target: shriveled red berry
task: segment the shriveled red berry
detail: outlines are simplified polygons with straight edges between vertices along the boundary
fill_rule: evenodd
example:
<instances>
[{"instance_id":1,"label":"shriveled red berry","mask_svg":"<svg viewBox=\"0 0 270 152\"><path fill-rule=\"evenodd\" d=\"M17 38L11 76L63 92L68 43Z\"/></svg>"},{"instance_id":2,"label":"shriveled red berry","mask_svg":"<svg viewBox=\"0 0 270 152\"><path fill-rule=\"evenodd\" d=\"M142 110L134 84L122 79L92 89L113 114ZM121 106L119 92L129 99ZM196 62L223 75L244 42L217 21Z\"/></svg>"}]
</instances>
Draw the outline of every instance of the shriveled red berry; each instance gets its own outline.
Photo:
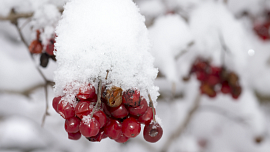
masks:
<instances>
[{"instance_id":1,"label":"shriveled red berry","mask_svg":"<svg viewBox=\"0 0 270 152\"><path fill-rule=\"evenodd\" d=\"M47 54L52 55L50 56L55 55L53 53L54 49L54 45L55 41L54 39L50 39L49 43L47 44L46 49Z\"/></svg>"},{"instance_id":2,"label":"shriveled red berry","mask_svg":"<svg viewBox=\"0 0 270 152\"><path fill-rule=\"evenodd\" d=\"M107 120L106 115L103 111L99 110L95 111L95 113L93 115L97 120L100 124L100 128L101 128L105 125Z\"/></svg>"},{"instance_id":3,"label":"shriveled red berry","mask_svg":"<svg viewBox=\"0 0 270 152\"><path fill-rule=\"evenodd\" d=\"M92 142L99 142L103 139L107 138L107 136L102 128L99 133L95 136L91 137L88 137L87 139Z\"/></svg>"},{"instance_id":4,"label":"shriveled red berry","mask_svg":"<svg viewBox=\"0 0 270 152\"><path fill-rule=\"evenodd\" d=\"M161 126L156 122L151 122L150 124L146 125L145 125L143 133L143 136L146 141L153 143L157 142L162 136L163 134L163 130Z\"/></svg>"},{"instance_id":5,"label":"shriveled red berry","mask_svg":"<svg viewBox=\"0 0 270 152\"><path fill-rule=\"evenodd\" d=\"M128 107L129 113L134 116L139 116L145 113L148 107L147 101L143 98L141 101L140 105L137 107Z\"/></svg>"},{"instance_id":6,"label":"shriveled red berry","mask_svg":"<svg viewBox=\"0 0 270 152\"><path fill-rule=\"evenodd\" d=\"M60 115L65 119L67 119L75 116L75 113L74 108L70 103L63 100L61 101L60 101L57 107L57 109Z\"/></svg>"},{"instance_id":7,"label":"shriveled red berry","mask_svg":"<svg viewBox=\"0 0 270 152\"><path fill-rule=\"evenodd\" d=\"M81 138L81 134L79 130L78 132L74 133L68 133L68 138L72 140L79 140Z\"/></svg>"},{"instance_id":8,"label":"shriveled red berry","mask_svg":"<svg viewBox=\"0 0 270 152\"><path fill-rule=\"evenodd\" d=\"M208 79L207 77L207 82L210 86L214 86L220 82L220 78L217 76L213 75L209 75Z\"/></svg>"},{"instance_id":9,"label":"shriveled red berry","mask_svg":"<svg viewBox=\"0 0 270 152\"><path fill-rule=\"evenodd\" d=\"M76 117L72 117L70 118L65 120L65 130L69 133L75 133L79 131L80 119Z\"/></svg>"},{"instance_id":10,"label":"shriveled red berry","mask_svg":"<svg viewBox=\"0 0 270 152\"><path fill-rule=\"evenodd\" d=\"M99 133L100 129L100 125L98 121L93 117L94 118L91 118L81 121L79 128L82 135L84 135L86 137L90 137L95 136Z\"/></svg>"},{"instance_id":11,"label":"shriveled red berry","mask_svg":"<svg viewBox=\"0 0 270 152\"><path fill-rule=\"evenodd\" d=\"M152 121L153 117L153 114L152 107L148 107L145 113L141 115L138 119L139 122L143 124L148 124Z\"/></svg>"},{"instance_id":12,"label":"shriveled red berry","mask_svg":"<svg viewBox=\"0 0 270 152\"><path fill-rule=\"evenodd\" d=\"M140 133L141 129L141 125L135 118L131 117L129 118L127 118L123 121L122 126L122 131L125 136L130 138L134 138L135 137Z\"/></svg>"},{"instance_id":13,"label":"shriveled red berry","mask_svg":"<svg viewBox=\"0 0 270 152\"><path fill-rule=\"evenodd\" d=\"M119 137L120 138L115 139L116 142L121 143L126 143L124 142L128 141L129 138L127 137L122 133Z\"/></svg>"},{"instance_id":14,"label":"shriveled red berry","mask_svg":"<svg viewBox=\"0 0 270 152\"><path fill-rule=\"evenodd\" d=\"M60 96L56 97L53 99L52 105L55 111L58 113L57 107L62 97Z\"/></svg>"},{"instance_id":15,"label":"shriveled red berry","mask_svg":"<svg viewBox=\"0 0 270 152\"><path fill-rule=\"evenodd\" d=\"M34 54L37 54L42 53L43 47L40 41L38 40L33 40L30 45L29 47L29 51Z\"/></svg>"},{"instance_id":16,"label":"shriveled red berry","mask_svg":"<svg viewBox=\"0 0 270 152\"><path fill-rule=\"evenodd\" d=\"M139 106L141 101L140 98L140 92L138 90L134 90L130 89L124 92L122 97L122 101L125 105L135 107Z\"/></svg>"},{"instance_id":17,"label":"shriveled red berry","mask_svg":"<svg viewBox=\"0 0 270 152\"><path fill-rule=\"evenodd\" d=\"M233 88L232 86L232 90L231 94L234 99L238 99L238 98L240 95L242 91L242 88L239 86L234 86Z\"/></svg>"},{"instance_id":18,"label":"shriveled red berry","mask_svg":"<svg viewBox=\"0 0 270 152\"><path fill-rule=\"evenodd\" d=\"M109 138L114 139L115 139L119 138L122 132L122 124L117 120L111 119L109 123L106 125L104 129L105 133Z\"/></svg>"},{"instance_id":19,"label":"shriveled red berry","mask_svg":"<svg viewBox=\"0 0 270 152\"><path fill-rule=\"evenodd\" d=\"M223 82L221 88L221 92L225 94L231 93L231 89L228 83L229 82Z\"/></svg>"},{"instance_id":20,"label":"shriveled red berry","mask_svg":"<svg viewBox=\"0 0 270 152\"><path fill-rule=\"evenodd\" d=\"M81 100L83 100L87 99L92 98L96 95L94 86L93 86L90 84L82 86L79 90L79 93L77 94L77 98Z\"/></svg>"},{"instance_id":21,"label":"shriveled red berry","mask_svg":"<svg viewBox=\"0 0 270 152\"><path fill-rule=\"evenodd\" d=\"M128 116L129 113L125 106L122 104L120 106L116 107L111 107L109 110L112 116L116 118L123 118L127 116Z\"/></svg>"},{"instance_id":22,"label":"shriveled red berry","mask_svg":"<svg viewBox=\"0 0 270 152\"><path fill-rule=\"evenodd\" d=\"M91 111L90 108L90 102L88 101L82 101L78 102L78 103L75 108L75 112L76 116L80 118L81 119L82 119L84 115L85 116L89 115Z\"/></svg>"},{"instance_id":23,"label":"shriveled red berry","mask_svg":"<svg viewBox=\"0 0 270 152\"><path fill-rule=\"evenodd\" d=\"M197 71L196 74L197 80L202 81L206 81L208 77L208 75L203 71Z\"/></svg>"}]
</instances>

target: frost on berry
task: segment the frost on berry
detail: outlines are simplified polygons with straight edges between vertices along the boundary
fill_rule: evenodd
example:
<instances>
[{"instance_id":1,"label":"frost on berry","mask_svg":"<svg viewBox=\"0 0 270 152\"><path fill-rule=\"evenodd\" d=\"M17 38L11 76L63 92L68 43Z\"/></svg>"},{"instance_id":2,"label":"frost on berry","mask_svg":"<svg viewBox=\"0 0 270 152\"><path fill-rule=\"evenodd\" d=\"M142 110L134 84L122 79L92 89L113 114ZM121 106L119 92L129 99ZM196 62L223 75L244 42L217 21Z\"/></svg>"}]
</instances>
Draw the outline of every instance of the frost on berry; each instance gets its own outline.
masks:
<instances>
[{"instance_id":1,"label":"frost on berry","mask_svg":"<svg viewBox=\"0 0 270 152\"><path fill-rule=\"evenodd\" d=\"M95 136L99 133L100 129L100 125L98 121L93 117L92 119L89 114L88 116L84 116L81 122L79 127L81 134L85 136L86 137L90 137Z\"/></svg>"}]
</instances>

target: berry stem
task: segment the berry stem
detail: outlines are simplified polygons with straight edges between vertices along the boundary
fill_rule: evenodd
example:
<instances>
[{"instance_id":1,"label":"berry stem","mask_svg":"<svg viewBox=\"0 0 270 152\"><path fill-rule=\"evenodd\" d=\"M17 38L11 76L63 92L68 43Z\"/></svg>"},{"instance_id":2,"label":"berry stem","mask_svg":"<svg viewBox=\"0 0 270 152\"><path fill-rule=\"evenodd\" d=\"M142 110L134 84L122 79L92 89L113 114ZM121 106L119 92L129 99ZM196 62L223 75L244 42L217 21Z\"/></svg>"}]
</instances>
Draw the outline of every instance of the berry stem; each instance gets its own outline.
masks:
<instances>
[{"instance_id":1,"label":"berry stem","mask_svg":"<svg viewBox=\"0 0 270 152\"><path fill-rule=\"evenodd\" d=\"M149 93L148 92L148 96L150 101L149 106L152 107L153 119L155 123L156 121L155 116L154 105L153 107L153 102Z\"/></svg>"},{"instance_id":2,"label":"berry stem","mask_svg":"<svg viewBox=\"0 0 270 152\"><path fill-rule=\"evenodd\" d=\"M95 112L99 104L100 106L101 102L101 98L100 100L101 96L102 84L102 80L99 80L98 89L98 95L97 102L92 112L91 113L91 117L92 119L93 115Z\"/></svg>"},{"instance_id":3,"label":"berry stem","mask_svg":"<svg viewBox=\"0 0 270 152\"><path fill-rule=\"evenodd\" d=\"M110 70L106 70L107 73L106 76L105 80L107 80L108 75L109 71Z\"/></svg>"}]
</instances>

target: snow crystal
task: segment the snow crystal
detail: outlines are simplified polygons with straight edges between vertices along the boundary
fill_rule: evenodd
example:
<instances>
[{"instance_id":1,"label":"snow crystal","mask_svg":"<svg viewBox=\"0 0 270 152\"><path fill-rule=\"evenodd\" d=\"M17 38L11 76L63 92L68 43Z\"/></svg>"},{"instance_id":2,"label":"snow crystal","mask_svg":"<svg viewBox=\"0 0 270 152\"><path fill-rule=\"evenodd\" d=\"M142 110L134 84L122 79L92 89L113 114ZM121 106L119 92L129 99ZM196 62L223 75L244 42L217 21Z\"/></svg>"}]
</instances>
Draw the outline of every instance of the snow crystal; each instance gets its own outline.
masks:
<instances>
[{"instance_id":1,"label":"snow crystal","mask_svg":"<svg viewBox=\"0 0 270 152\"><path fill-rule=\"evenodd\" d=\"M58 68L55 73L55 92L57 96L63 95L63 91L67 85L71 86L69 92L74 96L67 99L68 102L76 101L74 97L81 84L90 83L94 85L97 90L98 79L104 80L102 82L110 85L108 86L114 86L121 87L124 91L131 88L136 88L140 91L142 96L147 97L148 91L155 102L158 95L158 87L154 86L154 81L157 75L158 70L153 67L154 59L149 52L150 47L147 30L144 24L145 18L138 13L139 10L131 0L78 0L72 0L64 6L63 15L56 30L57 37L55 46L57 51L56 56L58 64ZM110 70L106 82L104 81L107 74L106 70Z\"/></svg>"}]
</instances>

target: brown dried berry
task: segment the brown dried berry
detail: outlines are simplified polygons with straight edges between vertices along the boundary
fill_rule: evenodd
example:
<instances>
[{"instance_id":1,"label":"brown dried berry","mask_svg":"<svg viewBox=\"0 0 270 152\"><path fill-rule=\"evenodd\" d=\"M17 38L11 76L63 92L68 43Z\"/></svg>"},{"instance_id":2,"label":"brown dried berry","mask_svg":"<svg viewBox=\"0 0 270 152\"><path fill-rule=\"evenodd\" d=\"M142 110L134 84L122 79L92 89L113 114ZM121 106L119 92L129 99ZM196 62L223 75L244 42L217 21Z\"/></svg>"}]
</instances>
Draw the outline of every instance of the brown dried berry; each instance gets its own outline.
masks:
<instances>
[{"instance_id":1,"label":"brown dried berry","mask_svg":"<svg viewBox=\"0 0 270 152\"><path fill-rule=\"evenodd\" d=\"M43 47L40 41L36 40L33 40L29 47L29 51L34 54L37 54L42 53Z\"/></svg>"},{"instance_id":2,"label":"brown dried berry","mask_svg":"<svg viewBox=\"0 0 270 152\"><path fill-rule=\"evenodd\" d=\"M107 102L107 105L111 107L118 107L122 102L122 89L118 87L115 86L111 87L112 88L106 90L106 93L105 98Z\"/></svg>"},{"instance_id":3,"label":"brown dried berry","mask_svg":"<svg viewBox=\"0 0 270 152\"><path fill-rule=\"evenodd\" d=\"M238 76L233 72L230 72L228 75L228 81L230 85L235 86L238 84L238 80L239 80Z\"/></svg>"}]
</instances>

